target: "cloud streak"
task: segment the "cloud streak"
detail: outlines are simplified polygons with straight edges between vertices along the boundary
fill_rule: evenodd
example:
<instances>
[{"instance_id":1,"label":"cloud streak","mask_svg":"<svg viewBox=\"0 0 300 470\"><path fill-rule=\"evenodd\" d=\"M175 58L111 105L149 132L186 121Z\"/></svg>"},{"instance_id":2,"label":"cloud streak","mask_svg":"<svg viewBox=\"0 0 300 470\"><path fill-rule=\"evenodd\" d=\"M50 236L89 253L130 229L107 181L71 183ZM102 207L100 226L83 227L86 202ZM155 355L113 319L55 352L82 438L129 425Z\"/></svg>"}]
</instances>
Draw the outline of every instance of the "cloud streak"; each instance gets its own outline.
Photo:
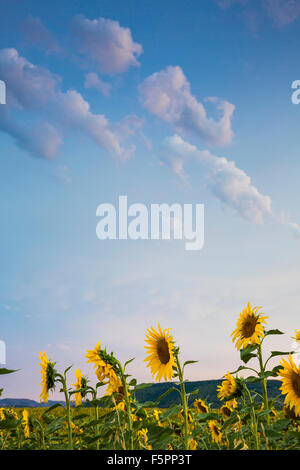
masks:
<instances>
[{"instance_id":1,"label":"cloud streak","mask_svg":"<svg viewBox=\"0 0 300 470\"><path fill-rule=\"evenodd\" d=\"M140 99L144 107L151 113L168 122L173 125L176 131L181 134L192 134L203 139L208 144L219 146L230 144L233 138L234 134L231 127L231 122L235 108L233 104L213 97L206 100L214 104L221 115L220 120L215 120L208 116L204 105L200 102L191 94L190 85L180 66L168 66L167 68L148 77L144 81L139 87Z\"/></svg>"},{"instance_id":2,"label":"cloud streak","mask_svg":"<svg viewBox=\"0 0 300 470\"><path fill-rule=\"evenodd\" d=\"M127 127L126 132L122 133L122 123L112 123L102 114L93 114L88 103L77 90L62 91L60 85L61 79L46 69L33 64L23 57L14 49L1 49L0 54L0 73L7 85L7 106L1 108L0 119L0 128L11 135L20 147L29 151L32 155L44 158L54 158L57 154L59 148L67 131L74 130L92 139L97 146L105 150L112 156L120 160L125 160L131 157L134 151L134 145L124 147L122 143L129 136L134 134L135 130L142 122L136 117L127 118ZM31 132L13 116L16 108L26 120L34 118Z\"/></svg>"},{"instance_id":3,"label":"cloud streak","mask_svg":"<svg viewBox=\"0 0 300 470\"><path fill-rule=\"evenodd\" d=\"M72 25L72 32L79 45L79 51L83 54L97 66L102 73L113 74L125 72L131 66L137 67L140 63L136 60L143 52L142 46L138 43L133 41L130 29L120 26L119 22L108 19L102 18L90 20L81 15L77 15L73 20Z\"/></svg>"}]
</instances>

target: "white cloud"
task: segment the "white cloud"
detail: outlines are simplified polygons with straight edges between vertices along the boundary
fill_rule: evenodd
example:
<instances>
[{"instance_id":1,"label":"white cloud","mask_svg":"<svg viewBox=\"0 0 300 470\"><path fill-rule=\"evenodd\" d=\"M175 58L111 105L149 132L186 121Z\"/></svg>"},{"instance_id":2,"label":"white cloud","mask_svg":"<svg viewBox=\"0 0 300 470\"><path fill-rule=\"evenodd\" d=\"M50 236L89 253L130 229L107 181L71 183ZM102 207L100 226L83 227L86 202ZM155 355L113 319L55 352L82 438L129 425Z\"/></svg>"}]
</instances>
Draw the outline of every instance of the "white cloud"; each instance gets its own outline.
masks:
<instances>
[{"instance_id":1,"label":"white cloud","mask_svg":"<svg viewBox=\"0 0 300 470\"><path fill-rule=\"evenodd\" d=\"M221 101L214 97L206 99L216 104L216 108L221 112L221 116L218 121L208 116L205 107L191 94L190 85L182 70L179 66L168 66L167 68L148 77L144 81L139 87L140 97L143 106L151 113L174 125L177 132L192 134L203 138L206 143L214 145L225 145L230 143L234 135L231 126L231 122L235 106L227 101Z\"/></svg>"},{"instance_id":2,"label":"white cloud","mask_svg":"<svg viewBox=\"0 0 300 470\"><path fill-rule=\"evenodd\" d=\"M274 22L278 27L284 26L294 21L300 14L300 0L264 0L262 2L263 6L266 10L269 16Z\"/></svg>"},{"instance_id":3,"label":"white cloud","mask_svg":"<svg viewBox=\"0 0 300 470\"><path fill-rule=\"evenodd\" d=\"M235 163L223 157L217 157L207 150L200 151L194 146L184 141L180 136L176 135L165 139L165 145L171 154L171 159L175 157L176 160L181 159L181 172L185 160L191 157L205 168L208 185L213 193L221 202L226 204L242 217L256 224L262 224L264 216L272 214L271 203L270 197L260 194L256 187L251 184L251 178L242 170L236 167Z\"/></svg>"},{"instance_id":4,"label":"white cloud","mask_svg":"<svg viewBox=\"0 0 300 470\"><path fill-rule=\"evenodd\" d=\"M102 18L90 20L81 15L77 15L74 19L72 25L73 33L79 44L79 50L95 63L96 63L102 73L114 74L124 72L131 66L140 66L136 58L142 54L143 50L141 45L133 41L130 29L120 26L119 22L108 19Z\"/></svg>"},{"instance_id":5,"label":"white cloud","mask_svg":"<svg viewBox=\"0 0 300 470\"><path fill-rule=\"evenodd\" d=\"M88 103L77 90L60 91L60 78L43 68L36 66L18 54L15 49L1 49L0 54L0 73L7 85L7 106L1 108L0 119L0 128L14 137L18 145L35 155L45 158L52 158L56 156L59 147L62 142L62 135L68 130L75 130L90 137L98 147L105 149L112 156L122 160L129 158L134 151L134 147L130 146L126 148L122 145L123 140L134 134L137 124L143 122L135 116L127 117L126 133L123 119L120 123L112 123L102 114L93 114ZM26 118L38 117L38 123L31 124L31 130L14 118L13 111L17 106L24 113Z\"/></svg>"},{"instance_id":6,"label":"white cloud","mask_svg":"<svg viewBox=\"0 0 300 470\"><path fill-rule=\"evenodd\" d=\"M85 75L85 82L84 84L85 88L94 88L101 92L104 96L109 97L111 89L112 88L110 84L105 82L100 79L96 73L92 72Z\"/></svg>"},{"instance_id":7,"label":"white cloud","mask_svg":"<svg viewBox=\"0 0 300 470\"><path fill-rule=\"evenodd\" d=\"M267 195L261 194L256 187L252 184L251 179L244 171L235 166L235 162L227 160L225 157L220 157L213 155L209 150L201 150L182 139L178 134L165 139L164 143L164 147L167 152L163 159L179 177L185 180L187 177L184 170L184 165L188 159L192 159L198 163L204 170L206 179L208 186L214 195L223 203L229 206L240 216L252 223L257 224L262 224L265 217L271 217L272 220L288 228L295 238L300 240L300 225L291 221L285 213L277 214L273 211L271 198Z\"/></svg>"}]
</instances>

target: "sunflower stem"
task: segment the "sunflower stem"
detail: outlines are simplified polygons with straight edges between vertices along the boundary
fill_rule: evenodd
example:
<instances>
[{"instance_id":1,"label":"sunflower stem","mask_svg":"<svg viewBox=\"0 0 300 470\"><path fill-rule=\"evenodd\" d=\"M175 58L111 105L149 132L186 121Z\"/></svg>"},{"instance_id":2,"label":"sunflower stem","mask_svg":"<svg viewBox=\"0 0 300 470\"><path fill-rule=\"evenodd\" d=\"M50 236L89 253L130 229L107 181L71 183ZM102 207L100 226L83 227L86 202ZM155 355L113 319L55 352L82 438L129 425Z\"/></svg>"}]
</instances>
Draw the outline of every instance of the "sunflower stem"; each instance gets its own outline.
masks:
<instances>
[{"instance_id":1,"label":"sunflower stem","mask_svg":"<svg viewBox=\"0 0 300 470\"><path fill-rule=\"evenodd\" d=\"M128 386L124 372L120 362L117 359L116 362L119 366L120 376L124 390L124 398L126 406L126 410L128 426L130 439L129 448L129 450L134 450L133 435L133 431L131 415L130 399L129 396Z\"/></svg>"},{"instance_id":2,"label":"sunflower stem","mask_svg":"<svg viewBox=\"0 0 300 470\"><path fill-rule=\"evenodd\" d=\"M184 381L183 372L183 371L180 364L179 357L179 351L175 351L174 356L178 372L178 377L180 382L181 392L181 396L183 408L184 418L184 442L185 450L189 450L189 438L188 417L188 407L186 394Z\"/></svg>"},{"instance_id":3,"label":"sunflower stem","mask_svg":"<svg viewBox=\"0 0 300 470\"><path fill-rule=\"evenodd\" d=\"M66 403L67 422L68 426L68 434L69 450L73 450L72 426L71 421L71 410L69 393L67 387L66 377L61 375L62 374L57 374L57 376L62 385Z\"/></svg>"},{"instance_id":4,"label":"sunflower stem","mask_svg":"<svg viewBox=\"0 0 300 470\"><path fill-rule=\"evenodd\" d=\"M269 409L268 397L267 390L267 385L266 380L264 377L262 380L262 388L263 396L264 408L267 412ZM261 344L259 344L258 347L257 352L258 350L258 357L260 368L261 373L262 375L265 371L265 369L263 364L262 351ZM269 424L270 417L267 414L267 423Z\"/></svg>"},{"instance_id":5,"label":"sunflower stem","mask_svg":"<svg viewBox=\"0 0 300 470\"><path fill-rule=\"evenodd\" d=\"M252 433L254 437L255 443L255 450L259 450L260 449L258 437L258 429L256 415L253 401L249 390L246 385L246 383L243 383L243 387L245 392L246 392L249 402L251 411L252 425Z\"/></svg>"}]
</instances>

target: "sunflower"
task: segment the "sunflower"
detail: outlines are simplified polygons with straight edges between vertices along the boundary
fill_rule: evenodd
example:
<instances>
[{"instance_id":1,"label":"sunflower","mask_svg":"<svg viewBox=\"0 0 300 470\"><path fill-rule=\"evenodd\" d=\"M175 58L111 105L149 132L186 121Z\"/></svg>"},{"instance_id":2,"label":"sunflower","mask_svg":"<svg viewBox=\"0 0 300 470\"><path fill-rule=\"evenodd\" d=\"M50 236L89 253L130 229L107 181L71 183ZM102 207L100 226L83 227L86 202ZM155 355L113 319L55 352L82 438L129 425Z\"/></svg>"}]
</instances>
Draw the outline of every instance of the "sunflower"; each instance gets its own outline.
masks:
<instances>
[{"instance_id":1,"label":"sunflower","mask_svg":"<svg viewBox=\"0 0 300 470\"><path fill-rule=\"evenodd\" d=\"M284 368L279 371L278 375L282 377L282 385L279 390L282 390L282 394L286 394L285 400L285 404L294 409L295 415L300 417L300 366L296 365L291 354L288 355L288 361L283 358L281 364Z\"/></svg>"},{"instance_id":2,"label":"sunflower","mask_svg":"<svg viewBox=\"0 0 300 470\"><path fill-rule=\"evenodd\" d=\"M76 380L77 379L75 384L72 384L75 386L76 390L78 390L85 387L87 383L87 380L82 375L80 368L75 371ZM75 402L75 406L80 406L82 403L82 393L80 392L78 392L74 394Z\"/></svg>"},{"instance_id":3,"label":"sunflower","mask_svg":"<svg viewBox=\"0 0 300 470\"><path fill-rule=\"evenodd\" d=\"M236 345L237 350L247 347L248 344L259 344L262 337L264 337L264 328L262 323L266 323L265 319L269 317L263 315L257 311L262 307L254 307L252 310L249 302L246 307L244 307L237 321L236 328L231 334L233 337L232 342L236 342L235 347Z\"/></svg>"},{"instance_id":4,"label":"sunflower","mask_svg":"<svg viewBox=\"0 0 300 470\"><path fill-rule=\"evenodd\" d=\"M25 438L29 438L30 436L29 419L29 415L27 410L25 409L24 408L22 415L24 427L24 432Z\"/></svg>"},{"instance_id":5,"label":"sunflower","mask_svg":"<svg viewBox=\"0 0 300 470\"><path fill-rule=\"evenodd\" d=\"M153 327L147 330L145 342L150 345L145 347L149 356L144 361L148 362L147 367L150 367L153 376L157 375L157 379L159 382L163 376L165 380L171 379L174 376L173 367L176 368L176 365L174 357L174 346L173 337L168 333L169 329L162 330L159 323L157 332Z\"/></svg>"},{"instance_id":6,"label":"sunflower","mask_svg":"<svg viewBox=\"0 0 300 470\"><path fill-rule=\"evenodd\" d=\"M221 443L222 439L222 433L217 421L211 420L208 422L208 426L211 433L212 440L217 443Z\"/></svg>"},{"instance_id":7,"label":"sunflower","mask_svg":"<svg viewBox=\"0 0 300 470\"><path fill-rule=\"evenodd\" d=\"M238 388L237 383L234 377L228 372L225 376L225 380L221 383L223 384L217 386L218 395L217 395L219 399L223 400L233 395L237 392Z\"/></svg>"},{"instance_id":8,"label":"sunflower","mask_svg":"<svg viewBox=\"0 0 300 470\"><path fill-rule=\"evenodd\" d=\"M194 401L193 405L199 414L200 413L207 413L209 412L209 408L208 407L203 400L199 399L198 399Z\"/></svg>"},{"instance_id":9,"label":"sunflower","mask_svg":"<svg viewBox=\"0 0 300 470\"><path fill-rule=\"evenodd\" d=\"M44 349L43 353L38 354L41 361L40 365L41 367L41 375L42 379L41 384L42 388L42 392L40 395L40 401L45 401L43 402L48 403L48 401L49 391L55 388L55 378L56 372L54 368L55 365L56 364L47 359L46 349L45 351Z\"/></svg>"},{"instance_id":10,"label":"sunflower","mask_svg":"<svg viewBox=\"0 0 300 470\"><path fill-rule=\"evenodd\" d=\"M226 404L220 407L220 412L223 416L225 418L229 418L233 410L231 407Z\"/></svg>"},{"instance_id":11,"label":"sunflower","mask_svg":"<svg viewBox=\"0 0 300 470\"><path fill-rule=\"evenodd\" d=\"M86 356L88 359L87 363L93 363L96 370L96 374L99 382L104 382L107 378L110 384L114 384L118 382L118 378L116 373L117 369L115 359L112 354L108 354L104 348L104 350L100 348L101 341L99 341L94 349L95 350L88 350Z\"/></svg>"},{"instance_id":12,"label":"sunflower","mask_svg":"<svg viewBox=\"0 0 300 470\"><path fill-rule=\"evenodd\" d=\"M193 438L192 438L189 443L189 450L196 450L198 445L197 441Z\"/></svg>"}]
</instances>

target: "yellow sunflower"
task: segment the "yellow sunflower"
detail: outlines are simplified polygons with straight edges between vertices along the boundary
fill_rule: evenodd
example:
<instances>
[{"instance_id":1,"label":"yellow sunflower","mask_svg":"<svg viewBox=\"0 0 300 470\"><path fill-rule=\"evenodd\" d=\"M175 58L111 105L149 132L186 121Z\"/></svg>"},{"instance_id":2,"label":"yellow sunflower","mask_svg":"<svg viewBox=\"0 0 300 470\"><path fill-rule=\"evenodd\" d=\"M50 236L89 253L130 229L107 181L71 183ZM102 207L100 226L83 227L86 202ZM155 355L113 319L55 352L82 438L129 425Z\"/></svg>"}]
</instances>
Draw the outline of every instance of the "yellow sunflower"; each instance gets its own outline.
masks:
<instances>
[{"instance_id":1,"label":"yellow sunflower","mask_svg":"<svg viewBox=\"0 0 300 470\"><path fill-rule=\"evenodd\" d=\"M220 412L223 416L225 418L229 418L233 410L234 409L226 404L222 406L221 405Z\"/></svg>"},{"instance_id":2,"label":"yellow sunflower","mask_svg":"<svg viewBox=\"0 0 300 470\"><path fill-rule=\"evenodd\" d=\"M46 404L48 401L49 391L55 388L55 376L56 372L54 368L55 365L56 364L47 359L46 349L45 351L44 349L43 353L39 353L39 357L41 361L40 365L41 367L41 377L42 379L41 384L42 388L42 392L40 395L40 401L44 401Z\"/></svg>"},{"instance_id":3,"label":"yellow sunflower","mask_svg":"<svg viewBox=\"0 0 300 470\"><path fill-rule=\"evenodd\" d=\"M157 379L159 382L163 376L165 380L172 379L174 374L173 369L176 365L174 357L174 346L173 337L169 333L169 329L162 330L159 323L157 332L153 327L147 330L145 342L150 346L144 346L149 356L144 361L148 362L147 367L150 367L153 376L157 375Z\"/></svg>"},{"instance_id":4,"label":"yellow sunflower","mask_svg":"<svg viewBox=\"0 0 300 470\"><path fill-rule=\"evenodd\" d=\"M29 438L30 436L29 419L29 415L27 410L25 409L24 408L22 415L24 427L24 434L25 438Z\"/></svg>"},{"instance_id":5,"label":"yellow sunflower","mask_svg":"<svg viewBox=\"0 0 300 470\"><path fill-rule=\"evenodd\" d=\"M294 410L296 416L300 416L300 366L296 365L291 354L288 355L288 361L283 358L281 364L284 368L279 371L278 375L282 377L282 385L279 390L282 390L282 394L286 394L285 400L285 404Z\"/></svg>"},{"instance_id":6,"label":"yellow sunflower","mask_svg":"<svg viewBox=\"0 0 300 470\"><path fill-rule=\"evenodd\" d=\"M292 337L292 339L296 339L295 340L300 342L300 330L295 330L295 337Z\"/></svg>"},{"instance_id":7,"label":"yellow sunflower","mask_svg":"<svg viewBox=\"0 0 300 470\"><path fill-rule=\"evenodd\" d=\"M238 351L239 349L247 347L248 344L259 344L262 337L264 337L264 328L262 323L266 323L265 319L269 317L263 315L257 311L262 307L254 307L252 310L249 302L246 307L244 307L237 321L236 328L232 333L231 336L233 336L232 341L233 342L237 341L235 345Z\"/></svg>"},{"instance_id":8,"label":"yellow sunflower","mask_svg":"<svg viewBox=\"0 0 300 470\"><path fill-rule=\"evenodd\" d=\"M83 384L82 383L82 379L83 377L80 368L75 371L76 380L77 379L74 385L76 389L77 390L81 389ZM82 403L82 396L81 392L78 392L74 394L75 404L75 406L80 406Z\"/></svg>"},{"instance_id":9,"label":"yellow sunflower","mask_svg":"<svg viewBox=\"0 0 300 470\"><path fill-rule=\"evenodd\" d=\"M213 441L217 443L221 443L222 439L222 433L217 421L211 420L208 423L208 425L211 435Z\"/></svg>"},{"instance_id":10,"label":"yellow sunflower","mask_svg":"<svg viewBox=\"0 0 300 470\"><path fill-rule=\"evenodd\" d=\"M229 372L225 375L225 379L222 383L222 384L217 386L218 395L217 393L217 395L219 399L223 400L228 397L234 394L237 390L237 384L235 379Z\"/></svg>"},{"instance_id":11,"label":"yellow sunflower","mask_svg":"<svg viewBox=\"0 0 300 470\"><path fill-rule=\"evenodd\" d=\"M93 363L96 370L96 374L99 382L104 382L107 378L111 382L117 382L118 379L115 371L112 359L112 355L109 355L106 351L101 349L100 344L101 346L101 341L99 341L94 349L95 350L88 350L86 356L88 359L87 363Z\"/></svg>"},{"instance_id":12,"label":"yellow sunflower","mask_svg":"<svg viewBox=\"0 0 300 470\"><path fill-rule=\"evenodd\" d=\"M200 413L207 413L209 412L209 408L208 407L203 400L199 399L198 399L194 401L193 405L199 414Z\"/></svg>"},{"instance_id":13,"label":"yellow sunflower","mask_svg":"<svg viewBox=\"0 0 300 470\"><path fill-rule=\"evenodd\" d=\"M196 450L198 445L197 441L193 438L192 438L189 443L189 450Z\"/></svg>"}]
</instances>

